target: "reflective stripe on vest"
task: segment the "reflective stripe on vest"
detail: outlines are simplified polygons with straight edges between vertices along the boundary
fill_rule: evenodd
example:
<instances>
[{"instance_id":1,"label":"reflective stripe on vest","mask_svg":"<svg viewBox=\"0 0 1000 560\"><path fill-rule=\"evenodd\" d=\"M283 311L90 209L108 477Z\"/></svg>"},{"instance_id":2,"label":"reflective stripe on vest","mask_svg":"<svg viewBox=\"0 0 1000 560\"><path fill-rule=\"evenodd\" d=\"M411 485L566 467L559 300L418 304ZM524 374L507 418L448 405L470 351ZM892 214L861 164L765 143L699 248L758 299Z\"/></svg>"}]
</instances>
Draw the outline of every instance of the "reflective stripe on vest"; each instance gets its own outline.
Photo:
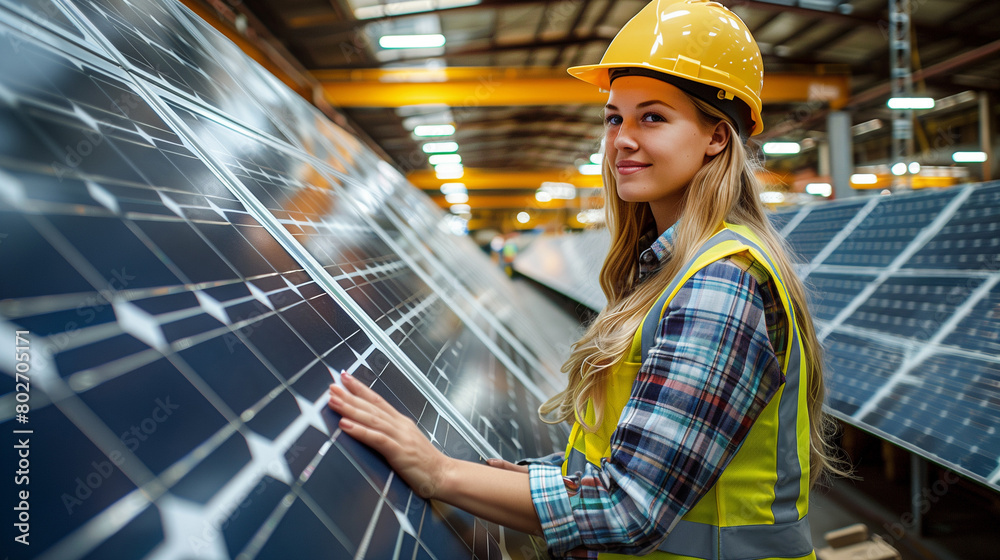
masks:
<instances>
[{"instance_id":1,"label":"reflective stripe on vest","mask_svg":"<svg viewBox=\"0 0 1000 560\"><path fill-rule=\"evenodd\" d=\"M747 251L766 269L777 286L789 323L789 342L784 366L785 380L777 405L776 462L774 497L771 507L774 523L728 526L721 526L689 520L687 515L680 520L657 549L670 555L707 559L749 560L773 557L778 550L784 558L813 557L813 548L808 522L804 515L800 520L798 507L803 475L799 462L799 436L797 426L800 403L800 373L803 365L798 329L791 306L791 299L772 261L747 227L728 225L707 241L669 284L647 314L637 334L640 339L637 356L629 356L640 362L644 360L654 343L660 321L670 301L689 278L700 269L727 256ZM577 447L576 440L588 437L579 425L574 427L567 450L564 473L581 472L588 459ZM803 436L808 438L808 429Z\"/></svg>"}]
</instances>

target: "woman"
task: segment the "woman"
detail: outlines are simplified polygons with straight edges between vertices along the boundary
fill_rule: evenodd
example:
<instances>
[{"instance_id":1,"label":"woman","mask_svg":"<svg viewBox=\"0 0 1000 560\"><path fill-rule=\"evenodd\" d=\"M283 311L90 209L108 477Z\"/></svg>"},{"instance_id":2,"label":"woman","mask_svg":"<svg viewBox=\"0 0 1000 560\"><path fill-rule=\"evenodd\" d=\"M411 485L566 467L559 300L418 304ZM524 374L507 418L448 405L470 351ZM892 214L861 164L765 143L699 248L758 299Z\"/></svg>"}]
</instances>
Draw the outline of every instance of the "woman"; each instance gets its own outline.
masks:
<instances>
[{"instance_id":1,"label":"woman","mask_svg":"<svg viewBox=\"0 0 1000 560\"><path fill-rule=\"evenodd\" d=\"M570 379L567 388L544 404L540 411L548 420L574 422L565 454L517 465L490 459L493 467L450 459L436 450L416 427L358 381L344 375L344 387L331 386L330 406L344 417L340 425L346 433L382 452L395 470L423 497L438 499L505 526L544 536L553 556L593 557L600 553L639 555L653 552L655 558L814 558L807 519L809 487L824 470L833 470L822 412L823 389L819 347L806 306L806 298L781 241L767 221L744 140L762 130L759 95L763 69L758 47L739 18L715 1L651 2L624 26L598 65L570 68L572 75L610 91L605 113L605 198L611 245L600 276L608 304L578 342L563 369Z\"/></svg>"}]
</instances>

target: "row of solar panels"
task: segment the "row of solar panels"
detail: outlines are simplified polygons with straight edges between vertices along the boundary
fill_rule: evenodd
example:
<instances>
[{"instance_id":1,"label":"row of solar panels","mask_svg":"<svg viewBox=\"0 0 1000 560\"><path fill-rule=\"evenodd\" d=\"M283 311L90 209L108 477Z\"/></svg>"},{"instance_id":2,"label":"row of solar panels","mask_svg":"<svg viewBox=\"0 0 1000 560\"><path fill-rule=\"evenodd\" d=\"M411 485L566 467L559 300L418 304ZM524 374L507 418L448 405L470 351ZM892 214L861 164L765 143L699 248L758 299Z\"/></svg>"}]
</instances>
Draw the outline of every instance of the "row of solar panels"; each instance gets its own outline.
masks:
<instances>
[{"instance_id":1,"label":"row of solar panels","mask_svg":"<svg viewBox=\"0 0 1000 560\"><path fill-rule=\"evenodd\" d=\"M1000 486L1000 307L1000 182L933 191L838 202L775 215L775 221L804 263L801 269L815 296L812 308L826 352L828 408L839 417L999 490Z\"/></svg>"},{"instance_id":2,"label":"row of solar panels","mask_svg":"<svg viewBox=\"0 0 1000 560\"><path fill-rule=\"evenodd\" d=\"M811 309L826 351L828 410L839 417L990 486L1000 490L1000 226L1000 181L945 190L851 199L776 213L771 218L802 262L799 271L813 292ZM600 270L600 256L587 248L608 244L607 231L601 230L570 236L542 238L519 256L514 268L598 310L605 302L595 276L580 273Z\"/></svg>"},{"instance_id":3,"label":"row of solar panels","mask_svg":"<svg viewBox=\"0 0 1000 560\"><path fill-rule=\"evenodd\" d=\"M0 370L5 372L0 411L7 448L28 439L30 477L6 477L7 497L26 491L31 510L4 518L4 554L12 558L270 558L303 557L391 559L530 558L545 554L527 537L416 497L381 459L340 432L324 397L339 370L351 371L415 420L445 453L473 460L499 455L510 460L547 454L565 444L566 431L538 421L536 407L555 390L559 362L546 333L524 320L506 279L471 242L442 231L443 214L401 175L241 53L236 47L176 2L146 0L0 1L0 342ZM21 345L29 363L11 353Z\"/></svg>"}]
</instances>

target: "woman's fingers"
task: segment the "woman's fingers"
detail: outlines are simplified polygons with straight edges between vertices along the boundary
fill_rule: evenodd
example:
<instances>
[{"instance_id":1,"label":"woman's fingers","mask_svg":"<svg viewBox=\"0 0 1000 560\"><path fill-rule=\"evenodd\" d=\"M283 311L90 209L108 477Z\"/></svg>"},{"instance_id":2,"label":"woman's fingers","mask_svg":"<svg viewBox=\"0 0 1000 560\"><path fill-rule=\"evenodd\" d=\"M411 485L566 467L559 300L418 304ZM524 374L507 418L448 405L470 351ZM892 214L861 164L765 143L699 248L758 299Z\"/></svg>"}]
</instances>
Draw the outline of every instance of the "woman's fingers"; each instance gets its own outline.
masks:
<instances>
[{"instance_id":1,"label":"woman's fingers","mask_svg":"<svg viewBox=\"0 0 1000 560\"><path fill-rule=\"evenodd\" d=\"M346 419L370 428L382 431L387 431L397 422L395 411L388 412L343 388L331 385L329 404L332 409Z\"/></svg>"},{"instance_id":2,"label":"woman's fingers","mask_svg":"<svg viewBox=\"0 0 1000 560\"><path fill-rule=\"evenodd\" d=\"M487 459L487 464L492 467L515 472L528 473L528 466L524 465L518 465L502 459L496 458Z\"/></svg>"}]
</instances>

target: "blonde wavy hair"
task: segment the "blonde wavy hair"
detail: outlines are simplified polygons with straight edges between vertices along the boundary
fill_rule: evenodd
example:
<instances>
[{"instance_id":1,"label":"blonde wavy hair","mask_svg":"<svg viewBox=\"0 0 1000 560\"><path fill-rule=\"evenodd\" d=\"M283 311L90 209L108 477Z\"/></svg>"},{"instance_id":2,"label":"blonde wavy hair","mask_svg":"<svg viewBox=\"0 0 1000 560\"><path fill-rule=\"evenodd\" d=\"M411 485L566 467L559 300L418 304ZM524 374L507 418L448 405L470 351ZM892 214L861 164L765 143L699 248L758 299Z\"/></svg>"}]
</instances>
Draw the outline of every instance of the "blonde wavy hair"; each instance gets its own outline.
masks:
<instances>
[{"instance_id":1,"label":"blonde wavy hair","mask_svg":"<svg viewBox=\"0 0 1000 560\"><path fill-rule=\"evenodd\" d=\"M769 222L759 196L762 188L755 172L761 167L741 142L734 126L722 112L697 98L688 96L699 110L699 116L704 126L713 127L722 120L729 128L730 139L726 147L695 174L684 196L682 215L675 234L673 256L654 276L640 283L637 278L641 236L656 226L648 203L627 202L618 197L612 162L605 158L603 165L605 212L611 243L600 274L600 284L608 302L573 348L570 356L561 370L568 374L568 387L544 403L538 411L544 422L554 423L579 421L591 432L601 423L604 411L604 386L614 367L630 349L633 337L646 314L672 279L724 222L746 226L759 238L780 272L790 295L805 352L811 444L811 483L815 483L824 473L847 475L847 467L834 453L830 440L837 426L822 410L824 395L822 352L807 305L807 292L794 271L786 244ZM596 415L593 426L584 422L588 401L593 403Z\"/></svg>"}]
</instances>

